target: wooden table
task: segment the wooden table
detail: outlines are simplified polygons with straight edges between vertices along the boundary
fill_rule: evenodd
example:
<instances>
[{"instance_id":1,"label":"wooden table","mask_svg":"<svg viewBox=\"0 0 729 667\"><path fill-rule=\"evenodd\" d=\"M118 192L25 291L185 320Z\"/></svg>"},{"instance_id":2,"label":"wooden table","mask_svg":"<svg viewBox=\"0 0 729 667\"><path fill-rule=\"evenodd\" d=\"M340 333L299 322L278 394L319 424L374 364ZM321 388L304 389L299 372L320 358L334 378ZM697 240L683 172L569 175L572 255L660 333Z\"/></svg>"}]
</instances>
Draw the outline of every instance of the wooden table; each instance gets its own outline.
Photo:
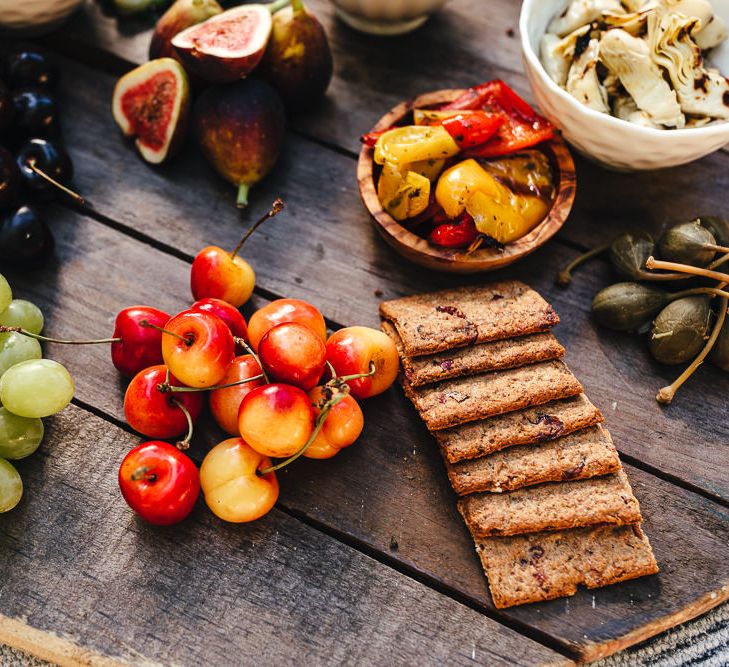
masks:
<instances>
[{"instance_id":1,"label":"wooden table","mask_svg":"<svg viewBox=\"0 0 729 667\"><path fill-rule=\"evenodd\" d=\"M721 152L688 166L659 173L623 175L608 173L577 157L578 193L573 215L557 239L499 276L527 280L553 303L563 320L556 332L569 351L568 361L606 417L646 517L646 528L663 571L656 576L595 591L581 591L573 598L499 611L493 607L472 543L458 515L436 447L397 387L366 404L366 427L360 443L326 463L303 460L281 474L281 498L273 512L252 525L224 525L200 503L190 519L173 528L153 528L134 517L118 494L116 475L121 457L141 439L123 422L123 386L103 349L49 346L46 353L70 367L78 386L73 405L47 423L48 434L39 454L18 464L27 490L19 508L0 517L0 640L56 661L112 664L117 661L199 664L326 662L536 664L588 660L614 652L703 612L729 598L729 480L728 378L707 363L668 408L657 405L653 396L676 372L652 362L642 339L598 331L589 318L591 296L614 277L602 260L581 272L568 292L554 287L554 271L584 248L612 237L619 229L639 227L658 234L664 226L705 212L727 214L726 192L729 156ZM253 191L251 208L241 215L233 206L234 190L217 178L192 145L173 163L158 170L145 165L123 141L110 115L111 92L117 76L146 59L150 25L118 22L92 4L45 42L61 60L64 135L75 165L77 187L91 202L88 207L52 206L45 211L58 241L55 259L46 269L29 273L7 272L17 294L39 303L47 314L47 331L62 337L109 335L116 312L135 302L177 311L189 305L189 262L208 243L232 247L246 225L279 194L289 204L285 213L254 236L244 252L259 276L252 308L280 295L304 298L320 307L333 327L356 323L377 326L380 299L491 278L455 278L424 271L402 261L378 238L359 200L354 173L359 135L399 100L433 88L464 86L501 76L529 98L515 34L519 4L512 0L455 0L418 32L393 40L358 35L334 19L329 2L310 0L329 33L335 57L335 77L322 108L293 121L275 173ZM221 434L209 425L196 435L192 454L198 461Z\"/></svg>"}]
</instances>

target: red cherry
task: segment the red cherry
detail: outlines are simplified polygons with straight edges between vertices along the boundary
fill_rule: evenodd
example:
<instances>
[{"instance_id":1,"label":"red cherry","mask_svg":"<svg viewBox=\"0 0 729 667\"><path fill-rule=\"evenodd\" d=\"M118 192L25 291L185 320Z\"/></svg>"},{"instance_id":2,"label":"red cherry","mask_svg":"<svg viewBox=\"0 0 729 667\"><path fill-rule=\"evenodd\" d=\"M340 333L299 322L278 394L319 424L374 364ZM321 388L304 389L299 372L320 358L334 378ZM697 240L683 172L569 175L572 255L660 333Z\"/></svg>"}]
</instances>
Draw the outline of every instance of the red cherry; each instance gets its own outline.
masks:
<instances>
[{"instance_id":1,"label":"red cherry","mask_svg":"<svg viewBox=\"0 0 729 667\"><path fill-rule=\"evenodd\" d=\"M235 355L235 344L230 330L223 320L216 316L206 312L199 312L187 310L177 315L167 322L162 339L162 356L170 371L182 382L190 387L203 388L215 385L222 379L228 365Z\"/></svg>"},{"instance_id":2,"label":"red cherry","mask_svg":"<svg viewBox=\"0 0 729 667\"><path fill-rule=\"evenodd\" d=\"M119 312L116 318L113 337L122 339L111 344L111 355L114 366L126 377L132 377L143 369L153 365L162 363L161 342L162 333L157 329L150 327L144 327L141 323L145 321L158 327L163 327L170 318L168 314L156 308L145 306L134 306L123 309Z\"/></svg>"},{"instance_id":3,"label":"red cherry","mask_svg":"<svg viewBox=\"0 0 729 667\"><path fill-rule=\"evenodd\" d=\"M268 330L277 325L288 322L296 322L309 327L325 341L327 337L326 326L324 318L320 311L314 306L303 300L286 298L274 300L254 313L251 317L248 324L248 334L251 347L257 352L259 342Z\"/></svg>"},{"instance_id":4,"label":"red cherry","mask_svg":"<svg viewBox=\"0 0 729 667\"><path fill-rule=\"evenodd\" d=\"M159 391L158 385L165 383L168 368L163 365L156 365L142 371L133 378L126 390L124 401L124 414L130 426L147 437L156 438L174 438L182 435L188 430L188 424L184 413L174 401L179 401L186 407L194 422L201 415L204 404L203 392L182 392L176 393ZM180 382L171 374L170 385L181 386Z\"/></svg>"},{"instance_id":5,"label":"red cherry","mask_svg":"<svg viewBox=\"0 0 729 667\"><path fill-rule=\"evenodd\" d=\"M168 525L176 523L188 516L194 507L200 488L198 469L190 458L171 444L161 441L150 441L133 448L124 458L119 470L118 479L122 495L131 508L143 518L153 524L160 525Z\"/></svg>"},{"instance_id":6,"label":"red cherry","mask_svg":"<svg viewBox=\"0 0 729 667\"><path fill-rule=\"evenodd\" d=\"M244 318L238 309L227 302L216 298L206 298L195 302L190 308L191 311L204 312L217 316L226 323L234 337L247 339L247 326Z\"/></svg>"},{"instance_id":7,"label":"red cherry","mask_svg":"<svg viewBox=\"0 0 729 667\"><path fill-rule=\"evenodd\" d=\"M323 373L326 362L326 348L319 335L307 326L293 322L289 322L274 326L263 336L258 346L258 353L264 369L271 381L291 384L308 391L316 386Z\"/></svg>"},{"instance_id":8,"label":"red cherry","mask_svg":"<svg viewBox=\"0 0 729 667\"><path fill-rule=\"evenodd\" d=\"M242 306L251 296L255 283L255 275L249 264L239 256L232 256L230 252L216 246L208 246L199 252L193 262L191 270L191 291L196 300L207 298L217 298L225 301L236 307Z\"/></svg>"},{"instance_id":9,"label":"red cherry","mask_svg":"<svg viewBox=\"0 0 729 667\"><path fill-rule=\"evenodd\" d=\"M231 435L239 436L238 421L238 414L240 405L243 399L250 391L256 387L264 385L263 378L249 382L211 391L209 395L209 403L213 417L220 427ZM224 385L253 377L261 374L261 368L252 355L244 355L234 358L230 363L220 384Z\"/></svg>"}]
</instances>

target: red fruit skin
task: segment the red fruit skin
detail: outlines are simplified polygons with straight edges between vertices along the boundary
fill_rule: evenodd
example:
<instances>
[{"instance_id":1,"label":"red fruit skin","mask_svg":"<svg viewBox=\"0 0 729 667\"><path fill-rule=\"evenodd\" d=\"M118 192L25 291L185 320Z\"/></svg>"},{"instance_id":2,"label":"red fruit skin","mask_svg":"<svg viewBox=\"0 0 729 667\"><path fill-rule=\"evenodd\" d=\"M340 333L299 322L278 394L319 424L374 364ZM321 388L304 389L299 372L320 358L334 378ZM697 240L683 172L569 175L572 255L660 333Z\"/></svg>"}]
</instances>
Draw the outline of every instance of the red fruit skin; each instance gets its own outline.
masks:
<instances>
[{"instance_id":1,"label":"red fruit skin","mask_svg":"<svg viewBox=\"0 0 729 667\"><path fill-rule=\"evenodd\" d=\"M204 312L214 315L218 317L225 322L234 337L241 338L247 341L247 326L244 318L238 309L225 301L215 298L206 298L196 301L190 308L191 311Z\"/></svg>"},{"instance_id":2,"label":"red fruit skin","mask_svg":"<svg viewBox=\"0 0 729 667\"><path fill-rule=\"evenodd\" d=\"M165 393L158 391L157 386L165 382L167 367L163 365L156 365L142 371L135 376L127 387L124 399L124 411L127 421L132 428L144 435L151 438L167 439L181 436L187 432L188 426L184 413L172 400L178 400L187 408L193 421L197 420L202 412L204 404L203 392ZM170 376L170 385L181 386L181 384L174 376Z\"/></svg>"},{"instance_id":3,"label":"red fruit skin","mask_svg":"<svg viewBox=\"0 0 729 667\"><path fill-rule=\"evenodd\" d=\"M229 252L217 246L208 246L200 251L194 259L191 269L191 278L190 283L193 296L196 300L215 298L231 304L235 307L241 307L250 297L251 288L248 284L250 267L243 267L244 260L237 256L231 259Z\"/></svg>"},{"instance_id":4,"label":"red fruit skin","mask_svg":"<svg viewBox=\"0 0 729 667\"><path fill-rule=\"evenodd\" d=\"M271 381L291 384L308 391L314 388L323 374L326 362L326 348L320 337L310 327L294 322L289 322L274 326L264 335L259 344L258 351L261 363Z\"/></svg>"},{"instance_id":5,"label":"red fruit skin","mask_svg":"<svg viewBox=\"0 0 729 667\"><path fill-rule=\"evenodd\" d=\"M130 507L145 520L156 525L169 525L179 522L191 513L200 491L199 475L197 468L190 458L171 444L161 441L150 441L133 448L124 458L119 470L118 479L122 495ZM139 475L140 479L133 479L135 472Z\"/></svg>"},{"instance_id":6,"label":"red fruit skin","mask_svg":"<svg viewBox=\"0 0 729 667\"><path fill-rule=\"evenodd\" d=\"M190 387L203 388L217 384L223 376L228 365L235 355L235 344L230 330L223 320L211 313L188 310L175 315L166 325L165 330L178 336L163 334L162 343L162 353L165 363L180 381ZM193 341L188 346L187 340Z\"/></svg>"},{"instance_id":7,"label":"red fruit skin","mask_svg":"<svg viewBox=\"0 0 729 667\"><path fill-rule=\"evenodd\" d=\"M252 348L257 352L259 343L265 334L272 328L277 325L288 322L296 322L312 329L325 342L327 337L326 324L321 312L317 308L305 301L297 299L287 298L273 301L255 312L249 320L248 329L249 341Z\"/></svg>"},{"instance_id":8,"label":"red fruit skin","mask_svg":"<svg viewBox=\"0 0 729 667\"><path fill-rule=\"evenodd\" d=\"M141 326L142 320L159 327L163 327L170 318L169 314L156 308L145 306L133 306L124 309L119 312L116 318L113 337L123 339L111 344L111 354L112 362L119 372L126 377L132 377L144 369L154 365L162 363L161 342L162 333L154 328Z\"/></svg>"},{"instance_id":9,"label":"red fruit skin","mask_svg":"<svg viewBox=\"0 0 729 667\"><path fill-rule=\"evenodd\" d=\"M255 388L265 384L263 378L231 387L211 391L209 397L209 403L212 415L219 426L230 435L239 436L238 415L240 404L247 394ZM230 363L220 384L226 384L253 377L261 373L261 368L252 355L243 355L235 358Z\"/></svg>"}]
</instances>

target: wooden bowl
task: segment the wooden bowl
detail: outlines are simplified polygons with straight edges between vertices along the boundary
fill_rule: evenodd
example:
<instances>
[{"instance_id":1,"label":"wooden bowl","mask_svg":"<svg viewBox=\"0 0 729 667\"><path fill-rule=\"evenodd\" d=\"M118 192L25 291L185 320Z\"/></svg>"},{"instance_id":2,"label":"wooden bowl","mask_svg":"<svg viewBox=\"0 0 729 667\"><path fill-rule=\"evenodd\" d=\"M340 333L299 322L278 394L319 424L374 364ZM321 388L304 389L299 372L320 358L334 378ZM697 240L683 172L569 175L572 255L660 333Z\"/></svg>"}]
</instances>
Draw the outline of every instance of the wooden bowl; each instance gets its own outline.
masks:
<instances>
[{"instance_id":1,"label":"wooden bowl","mask_svg":"<svg viewBox=\"0 0 729 667\"><path fill-rule=\"evenodd\" d=\"M384 210L377 194L375 179L375 166L372 147L363 146L358 160L357 175L361 197L377 228L389 245L405 258L424 267L446 272L467 274L494 270L508 265L537 249L552 237L562 226L570 213L575 196L576 180L574 163L565 143L560 137L556 137L541 148L550 159L554 177L556 194L551 208L544 220L522 238L505 245L503 250L487 248L468 253L461 249L450 249L438 247L407 229ZM380 119L372 130L376 131L383 130L402 123L414 108L434 107L454 100L465 91L458 89L449 89L426 93L412 100L400 103Z\"/></svg>"}]
</instances>

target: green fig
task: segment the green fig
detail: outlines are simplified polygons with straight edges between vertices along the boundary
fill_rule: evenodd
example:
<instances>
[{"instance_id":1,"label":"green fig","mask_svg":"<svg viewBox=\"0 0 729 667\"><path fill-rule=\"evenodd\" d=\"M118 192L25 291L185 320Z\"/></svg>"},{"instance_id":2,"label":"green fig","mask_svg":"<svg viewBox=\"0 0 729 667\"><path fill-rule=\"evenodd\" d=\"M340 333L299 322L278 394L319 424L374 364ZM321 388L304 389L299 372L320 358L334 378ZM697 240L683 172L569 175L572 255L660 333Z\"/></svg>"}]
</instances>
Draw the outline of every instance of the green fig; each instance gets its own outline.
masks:
<instances>
[{"instance_id":1,"label":"green fig","mask_svg":"<svg viewBox=\"0 0 729 667\"><path fill-rule=\"evenodd\" d=\"M211 86L200 95L193 107L193 122L195 134L205 156L220 175L238 188L237 206L246 207L249 188L265 177L275 165L280 151L285 129L285 110L279 95L271 85L261 79L249 78L227 85Z\"/></svg>"},{"instance_id":2,"label":"green fig","mask_svg":"<svg viewBox=\"0 0 729 667\"><path fill-rule=\"evenodd\" d=\"M287 108L292 111L300 111L310 107L324 95L331 79L333 70L332 55L324 28L314 15L310 13L300 0L293 0L291 6L274 13L272 30L267 49L260 66L261 75L269 81L280 93Z\"/></svg>"},{"instance_id":3,"label":"green fig","mask_svg":"<svg viewBox=\"0 0 729 667\"><path fill-rule=\"evenodd\" d=\"M222 12L222 8L216 0L176 0L160 18L155 27L149 47L149 60L164 57L170 57L180 61L178 53L171 44L173 37L184 30Z\"/></svg>"}]
</instances>

